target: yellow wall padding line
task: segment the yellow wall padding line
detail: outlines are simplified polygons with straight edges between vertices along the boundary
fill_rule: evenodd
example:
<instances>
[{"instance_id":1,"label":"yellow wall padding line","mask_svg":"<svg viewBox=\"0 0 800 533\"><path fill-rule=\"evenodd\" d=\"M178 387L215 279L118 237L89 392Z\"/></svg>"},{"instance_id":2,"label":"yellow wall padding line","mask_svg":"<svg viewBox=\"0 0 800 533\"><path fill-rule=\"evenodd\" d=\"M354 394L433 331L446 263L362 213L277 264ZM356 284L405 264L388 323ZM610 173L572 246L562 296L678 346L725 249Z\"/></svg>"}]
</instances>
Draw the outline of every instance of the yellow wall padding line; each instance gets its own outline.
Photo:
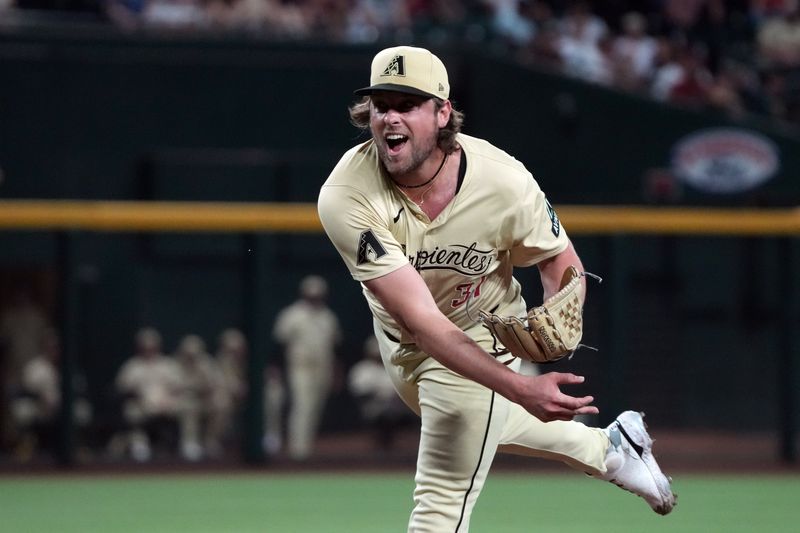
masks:
<instances>
[{"instance_id":1,"label":"yellow wall padding line","mask_svg":"<svg viewBox=\"0 0 800 533\"><path fill-rule=\"evenodd\" d=\"M800 235L800 208L766 208L762 209L750 208L654 207L614 206L558 206L556 210L569 234L629 234L678 235L726 235L730 236L759 235Z\"/></svg>"},{"instance_id":2,"label":"yellow wall padding line","mask_svg":"<svg viewBox=\"0 0 800 533\"><path fill-rule=\"evenodd\" d=\"M245 203L201 202L67 201L10 200L0 202L0 229L49 229L105 231L158 232L174 231L179 232L306 232L319 233L322 228L317 215L316 205L308 203Z\"/></svg>"},{"instance_id":3,"label":"yellow wall padding line","mask_svg":"<svg viewBox=\"0 0 800 533\"><path fill-rule=\"evenodd\" d=\"M0 230L65 230L151 232L257 232L318 233L322 230L314 203L258 203L42 200L0 200ZM556 210L570 235L654 234L691 235L800 235L800 209L706 208L674 208L619 206L585 206L561 205Z\"/></svg>"}]
</instances>

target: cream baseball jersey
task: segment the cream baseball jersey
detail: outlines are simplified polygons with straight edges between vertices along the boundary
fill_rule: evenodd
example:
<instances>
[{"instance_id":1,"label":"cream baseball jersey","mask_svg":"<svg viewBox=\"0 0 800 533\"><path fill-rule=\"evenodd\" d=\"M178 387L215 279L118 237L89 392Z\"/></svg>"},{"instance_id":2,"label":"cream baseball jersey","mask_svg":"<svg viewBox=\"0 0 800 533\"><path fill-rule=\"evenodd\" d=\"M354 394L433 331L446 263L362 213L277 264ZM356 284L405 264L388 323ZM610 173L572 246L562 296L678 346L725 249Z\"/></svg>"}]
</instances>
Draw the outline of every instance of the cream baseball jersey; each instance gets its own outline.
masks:
<instances>
[{"instance_id":1,"label":"cream baseball jersey","mask_svg":"<svg viewBox=\"0 0 800 533\"><path fill-rule=\"evenodd\" d=\"M475 328L484 329L476 321L478 307L501 314L525 315L526 305L520 294L520 285L512 276L514 266L530 266L561 252L568 246L568 238L557 217L534 178L519 161L484 140L458 133L457 140L462 149L459 184L455 197L433 221L400 191L382 169L376 149L371 139L345 153L321 189L318 208L323 227L344 260L354 279L361 282L380 277L410 263L425 281L442 313L468 334ZM403 342L411 342L365 286L364 293L373 314L385 330Z\"/></svg>"}]
</instances>

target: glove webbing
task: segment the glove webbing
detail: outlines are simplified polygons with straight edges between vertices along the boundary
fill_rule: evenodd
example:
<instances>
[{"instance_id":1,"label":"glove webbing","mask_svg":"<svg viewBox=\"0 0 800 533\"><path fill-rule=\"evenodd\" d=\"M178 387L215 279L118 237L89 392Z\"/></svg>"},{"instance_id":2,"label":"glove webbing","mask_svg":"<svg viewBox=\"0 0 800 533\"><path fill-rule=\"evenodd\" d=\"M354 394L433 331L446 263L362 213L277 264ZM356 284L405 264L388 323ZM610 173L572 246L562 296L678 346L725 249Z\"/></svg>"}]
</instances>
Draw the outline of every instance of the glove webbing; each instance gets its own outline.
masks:
<instances>
[{"instance_id":1,"label":"glove webbing","mask_svg":"<svg viewBox=\"0 0 800 533\"><path fill-rule=\"evenodd\" d=\"M470 301L472 300L472 293L470 293L465 304L465 311L469 319L474 322L479 323L490 332L493 340L493 346L490 355L497 357L511 352L506 347L502 349L498 348L498 341L491 328L484 323L480 318L474 318L471 314L469 308ZM590 277L594 279L599 283L602 283L603 277L590 272L584 271L578 273L578 277ZM581 348L586 348L598 352L599 348L580 343L570 353L566 358L571 359L575 352ZM565 310L560 311L562 318L565 314ZM549 316L546 320L553 321ZM530 329L526 325L525 330ZM570 326L575 330L574 325Z\"/></svg>"}]
</instances>

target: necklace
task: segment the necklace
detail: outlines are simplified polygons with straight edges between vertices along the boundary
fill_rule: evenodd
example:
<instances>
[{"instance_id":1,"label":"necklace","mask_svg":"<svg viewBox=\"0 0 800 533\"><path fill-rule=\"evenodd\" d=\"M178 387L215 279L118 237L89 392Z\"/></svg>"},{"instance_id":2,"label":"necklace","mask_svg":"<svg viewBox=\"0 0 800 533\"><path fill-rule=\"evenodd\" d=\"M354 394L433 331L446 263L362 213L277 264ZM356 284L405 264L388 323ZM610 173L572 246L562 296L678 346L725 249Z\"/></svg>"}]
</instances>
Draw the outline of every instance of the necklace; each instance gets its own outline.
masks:
<instances>
[{"instance_id":1,"label":"necklace","mask_svg":"<svg viewBox=\"0 0 800 533\"><path fill-rule=\"evenodd\" d=\"M404 185L391 178L394 183L399 187L405 189L415 189L423 187L427 185L427 188L422 193L419 198L418 203L420 207L424 204L426 194L430 191L433 186L436 179L440 174L445 164L449 157L449 153L446 153L434 175L429 179L421 184L415 185Z\"/></svg>"},{"instance_id":2,"label":"necklace","mask_svg":"<svg viewBox=\"0 0 800 533\"><path fill-rule=\"evenodd\" d=\"M408 185L402 184L398 182L392 177L391 178L394 183L399 187L405 189L414 189L423 187L433 182L437 178L450 154L445 154L443 159L434 175L426 181L420 184L414 185Z\"/></svg>"}]
</instances>

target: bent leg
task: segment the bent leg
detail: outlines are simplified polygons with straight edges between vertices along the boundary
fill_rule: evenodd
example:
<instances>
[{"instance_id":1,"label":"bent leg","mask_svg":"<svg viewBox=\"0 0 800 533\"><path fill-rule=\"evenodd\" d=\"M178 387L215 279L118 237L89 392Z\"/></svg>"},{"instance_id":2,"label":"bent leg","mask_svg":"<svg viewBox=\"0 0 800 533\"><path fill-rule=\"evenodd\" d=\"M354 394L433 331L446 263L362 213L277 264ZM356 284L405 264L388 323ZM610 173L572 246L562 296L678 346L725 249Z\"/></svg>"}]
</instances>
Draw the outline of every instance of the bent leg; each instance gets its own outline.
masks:
<instances>
[{"instance_id":1,"label":"bent leg","mask_svg":"<svg viewBox=\"0 0 800 533\"><path fill-rule=\"evenodd\" d=\"M579 422L571 421L563 421L543 422L518 405L500 397L499 399L508 404L508 415L500 440L500 450L504 452L562 461L573 468L593 475L605 473L606 469L604 461L609 443L608 439L601 429L589 427Z\"/></svg>"},{"instance_id":2,"label":"bent leg","mask_svg":"<svg viewBox=\"0 0 800 533\"><path fill-rule=\"evenodd\" d=\"M376 322L375 330L384 364L399 395L410 408L422 418L414 497L415 506L409 519L408 531L413 533L468 532L472 511L481 491L497 449L497 444L503 431L509 403L488 389L445 368L432 358L417 359L409 352L409 362L401 365L394 361L403 349L397 342L389 338Z\"/></svg>"},{"instance_id":3,"label":"bent leg","mask_svg":"<svg viewBox=\"0 0 800 533\"><path fill-rule=\"evenodd\" d=\"M497 401L500 397L487 388L466 379L438 365L434 366L420 375L417 381L422 422L414 496L415 506L409 522L409 532L468 532L471 513L481 491L495 454L502 427L496 420L505 418L505 413L496 412L506 407Z\"/></svg>"}]
</instances>

